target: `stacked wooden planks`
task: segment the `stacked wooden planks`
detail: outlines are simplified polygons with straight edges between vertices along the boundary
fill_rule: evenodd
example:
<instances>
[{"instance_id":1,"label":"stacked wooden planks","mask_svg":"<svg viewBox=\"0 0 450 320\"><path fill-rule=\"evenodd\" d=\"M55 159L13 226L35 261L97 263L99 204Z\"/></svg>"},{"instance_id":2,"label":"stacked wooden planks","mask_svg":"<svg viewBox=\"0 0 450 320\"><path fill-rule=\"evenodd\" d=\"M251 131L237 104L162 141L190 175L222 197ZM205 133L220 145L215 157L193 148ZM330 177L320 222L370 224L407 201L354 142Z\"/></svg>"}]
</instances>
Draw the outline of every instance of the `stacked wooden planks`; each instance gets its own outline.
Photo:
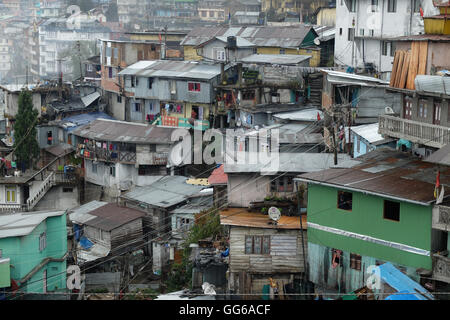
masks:
<instances>
[{"instance_id":1,"label":"stacked wooden planks","mask_svg":"<svg viewBox=\"0 0 450 320\"><path fill-rule=\"evenodd\" d=\"M417 75L424 75L426 72L426 67L428 47L428 42L424 41L413 41L411 44L411 49L407 51L405 50L396 50L394 57L393 65L390 82L390 86L404 89L415 90L415 86L414 82Z\"/></svg>"}]
</instances>

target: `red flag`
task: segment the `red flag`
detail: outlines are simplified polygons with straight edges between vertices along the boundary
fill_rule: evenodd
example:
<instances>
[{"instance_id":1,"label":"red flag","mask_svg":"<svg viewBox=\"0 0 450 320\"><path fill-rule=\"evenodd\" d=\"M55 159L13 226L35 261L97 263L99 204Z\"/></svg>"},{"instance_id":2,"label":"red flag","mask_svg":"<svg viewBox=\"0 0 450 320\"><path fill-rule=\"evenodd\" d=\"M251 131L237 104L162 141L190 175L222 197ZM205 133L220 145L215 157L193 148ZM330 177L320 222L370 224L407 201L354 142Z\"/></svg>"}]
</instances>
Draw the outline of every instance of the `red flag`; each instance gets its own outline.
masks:
<instances>
[{"instance_id":1,"label":"red flag","mask_svg":"<svg viewBox=\"0 0 450 320\"><path fill-rule=\"evenodd\" d=\"M423 9L420 7L419 11L420 9L420 15L423 19L424 14Z\"/></svg>"},{"instance_id":2,"label":"red flag","mask_svg":"<svg viewBox=\"0 0 450 320\"><path fill-rule=\"evenodd\" d=\"M440 171L437 172L436 181L434 193L434 196L437 200L438 195L438 191L440 184Z\"/></svg>"},{"instance_id":3,"label":"red flag","mask_svg":"<svg viewBox=\"0 0 450 320\"><path fill-rule=\"evenodd\" d=\"M160 43L161 43L162 39L161 34L158 34Z\"/></svg>"},{"instance_id":4,"label":"red flag","mask_svg":"<svg viewBox=\"0 0 450 320\"><path fill-rule=\"evenodd\" d=\"M317 121L320 121L321 119L319 111L317 114Z\"/></svg>"}]
</instances>

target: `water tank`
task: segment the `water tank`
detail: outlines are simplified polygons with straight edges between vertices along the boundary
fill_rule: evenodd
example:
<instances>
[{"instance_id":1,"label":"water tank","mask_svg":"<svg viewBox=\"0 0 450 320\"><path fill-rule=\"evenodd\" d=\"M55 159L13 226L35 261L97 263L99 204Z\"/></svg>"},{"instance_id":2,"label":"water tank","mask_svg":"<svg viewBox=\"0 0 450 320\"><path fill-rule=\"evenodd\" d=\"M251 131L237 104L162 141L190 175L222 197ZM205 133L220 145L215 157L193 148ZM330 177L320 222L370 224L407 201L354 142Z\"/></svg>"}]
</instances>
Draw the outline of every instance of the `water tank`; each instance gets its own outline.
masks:
<instances>
[{"instance_id":1,"label":"water tank","mask_svg":"<svg viewBox=\"0 0 450 320\"><path fill-rule=\"evenodd\" d=\"M237 46L236 37L234 36L228 36L227 39L227 47L231 49L235 49Z\"/></svg>"}]
</instances>

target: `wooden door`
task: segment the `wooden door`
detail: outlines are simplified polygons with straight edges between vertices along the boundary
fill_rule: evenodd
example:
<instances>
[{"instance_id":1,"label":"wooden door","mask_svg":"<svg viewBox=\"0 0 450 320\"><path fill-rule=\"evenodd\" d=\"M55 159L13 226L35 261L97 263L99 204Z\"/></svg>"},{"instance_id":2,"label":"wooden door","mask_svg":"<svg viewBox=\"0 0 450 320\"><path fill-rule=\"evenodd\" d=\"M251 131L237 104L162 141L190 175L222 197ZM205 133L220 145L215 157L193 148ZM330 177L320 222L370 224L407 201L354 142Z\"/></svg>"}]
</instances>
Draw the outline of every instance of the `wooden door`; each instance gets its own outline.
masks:
<instances>
[{"instance_id":1,"label":"wooden door","mask_svg":"<svg viewBox=\"0 0 450 320\"><path fill-rule=\"evenodd\" d=\"M433 124L440 125L441 111L441 104L436 102L434 103L433 118Z\"/></svg>"},{"instance_id":2,"label":"wooden door","mask_svg":"<svg viewBox=\"0 0 450 320\"><path fill-rule=\"evenodd\" d=\"M405 119L411 119L412 113L412 98L410 97L405 97L404 100L403 110L403 114Z\"/></svg>"}]
</instances>

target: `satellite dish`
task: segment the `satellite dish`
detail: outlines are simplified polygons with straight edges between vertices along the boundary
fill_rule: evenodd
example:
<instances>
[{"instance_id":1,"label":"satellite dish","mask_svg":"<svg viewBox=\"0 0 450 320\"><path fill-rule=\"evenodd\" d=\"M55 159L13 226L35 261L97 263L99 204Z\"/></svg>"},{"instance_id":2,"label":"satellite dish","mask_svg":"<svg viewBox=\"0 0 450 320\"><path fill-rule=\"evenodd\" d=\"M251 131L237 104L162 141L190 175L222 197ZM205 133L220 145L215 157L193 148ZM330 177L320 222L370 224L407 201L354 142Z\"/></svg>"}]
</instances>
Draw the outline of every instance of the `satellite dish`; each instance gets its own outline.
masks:
<instances>
[{"instance_id":1,"label":"satellite dish","mask_svg":"<svg viewBox=\"0 0 450 320\"><path fill-rule=\"evenodd\" d=\"M320 42L319 38L316 38L312 41L314 41L314 44L319 45L320 45Z\"/></svg>"},{"instance_id":2,"label":"satellite dish","mask_svg":"<svg viewBox=\"0 0 450 320\"><path fill-rule=\"evenodd\" d=\"M388 114L395 114L394 110L390 107L388 106L389 107L385 107L385 113Z\"/></svg>"},{"instance_id":3,"label":"satellite dish","mask_svg":"<svg viewBox=\"0 0 450 320\"><path fill-rule=\"evenodd\" d=\"M281 215L280 210L278 208L274 207L270 207L268 211L269 217L276 222L280 219Z\"/></svg>"}]
</instances>

